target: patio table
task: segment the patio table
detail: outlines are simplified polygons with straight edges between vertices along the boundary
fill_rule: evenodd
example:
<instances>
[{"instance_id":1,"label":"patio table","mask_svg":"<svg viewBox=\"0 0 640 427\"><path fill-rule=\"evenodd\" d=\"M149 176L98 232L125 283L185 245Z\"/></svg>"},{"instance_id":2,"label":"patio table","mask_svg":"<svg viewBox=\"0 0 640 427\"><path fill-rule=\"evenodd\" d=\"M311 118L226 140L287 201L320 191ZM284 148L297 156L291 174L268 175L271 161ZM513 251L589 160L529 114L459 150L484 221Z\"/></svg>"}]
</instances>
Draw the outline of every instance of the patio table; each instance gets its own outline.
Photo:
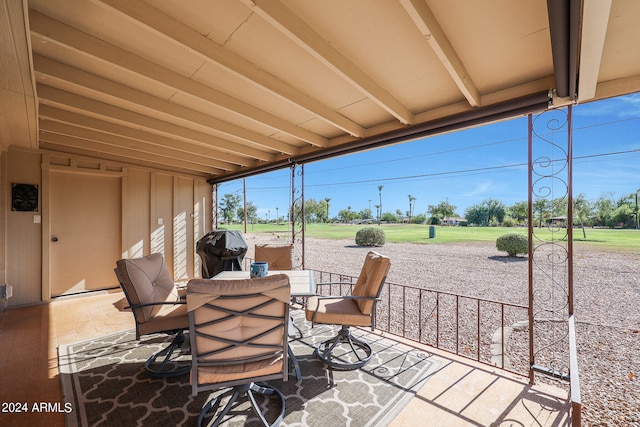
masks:
<instances>
[{"instance_id":1,"label":"patio table","mask_svg":"<svg viewBox=\"0 0 640 427\"><path fill-rule=\"evenodd\" d=\"M305 297L314 296L316 291L314 278L312 270L268 270L268 276L279 274L284 274L289 277L291 290L291 297ZM222 280L245 279L250 278L250 271L223 271L211 278L214 280Z\"/></svg>"}]
</instances>

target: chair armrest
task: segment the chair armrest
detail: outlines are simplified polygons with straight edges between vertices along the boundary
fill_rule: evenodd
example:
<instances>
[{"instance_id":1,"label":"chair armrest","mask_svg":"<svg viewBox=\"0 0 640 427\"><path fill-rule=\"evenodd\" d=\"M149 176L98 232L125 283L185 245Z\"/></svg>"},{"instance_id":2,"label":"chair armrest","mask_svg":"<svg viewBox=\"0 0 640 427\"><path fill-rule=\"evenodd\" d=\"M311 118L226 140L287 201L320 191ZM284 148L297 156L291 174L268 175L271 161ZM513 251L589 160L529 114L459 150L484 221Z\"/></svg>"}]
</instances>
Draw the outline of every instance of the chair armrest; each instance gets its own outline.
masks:
<instances>
[{"instance_id":1,"label":"chair armrest","mask_svg":"<svg viewBox=\"0 0 640 427\"><path fill-rule=\"evenodd\" d=\"M321 295L316 295L317 300L332 299L343 299L366 300L377 301L381 301L381 298L377 297L354 296L353 295L345 296L341 296Z\"/></svg>"},{"instance_id":2,"label":"chair armrest","mask_svg":"<svg viewBox=\"0 0 640 427\"><path fill-rule=\"evenodd\" d=\"M186 304L186 299L184 300L181 299L180 301L170 302L162 302L150 303L131 305L124 307L126 309L134 309L147 307L151 306L166 305L181 305Z\"/></svg>"},{"instance_id":3,"label":"chair armrest","mask_svg":"<svg viewBox=\"0 0 640 427\"><path fill-rule=\"evenodd\" d=\"M351 287L352 288L357 283L353 282L323 282L319 283L316 283L315 285L316 289L317 289L322 286L331 285L347 285ZM318 296L320 295L315 295Z\"/></svg>"}]
</instances>

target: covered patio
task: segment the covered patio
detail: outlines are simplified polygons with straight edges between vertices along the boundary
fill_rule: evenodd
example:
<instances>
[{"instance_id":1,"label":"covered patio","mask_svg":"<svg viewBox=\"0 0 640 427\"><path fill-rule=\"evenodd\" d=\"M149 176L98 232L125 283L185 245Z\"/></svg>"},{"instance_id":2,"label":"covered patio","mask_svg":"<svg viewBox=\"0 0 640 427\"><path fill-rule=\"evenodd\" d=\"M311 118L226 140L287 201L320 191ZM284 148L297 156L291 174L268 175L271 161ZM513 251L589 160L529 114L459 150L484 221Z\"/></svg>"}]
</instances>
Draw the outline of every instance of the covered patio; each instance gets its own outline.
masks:
<instances>
[{"instance_id":1,"label":"covered patio","mask_svg":"<svg viewBox=\"0 0 640 427\"><path fill-rule=\"evenodd\" d=\"M8 310L0 322L4 342L7 346L0 363L5 373L3 384L11 384L10 390L3 388L1 395L4 401L29 402L60 402L62 410L53 412L3 413L1 419L4 426L65 426L65 416L57 362L59 346L132 329L133 321L130 313L117 310L112 306L124 297L121 291L82 297L62 297L49 304ZM415 425L415 420L428 418L431 426L487 426L507 422L517 422L523 425L550 426L567 425L570 416L566 390L540 383L531 387L526 378L430 347L418 346L441 364L392 422L391 426ZM392 337L396 341L413 345L417 343ZM24 359L26 350L31 353L29 360Z\"/></svg>"},{"instance_id":2,"label":"covered patio","mask_svg":"<svg viewBox=\"0 0 640 427\"><path fill-rule=\"evenodd\" d=\"M534 117L558 113L567 118L561 132L568 170L566 203L571 206L571 105L640 91L640 57L635 54L640 36L640 3L633 0L438 1L426 0L371 1L231 0L182 2L170 0L7 0L0 5L2 80L0 84L0 236L0 296L4 296L1 339L12 347L1 361L22 392L3 387L3 401L37 398L23 394L41 384L55 384L56 368L52 353L57 345L132 327L128 313L121 323L109 312L119 287L112 270L116 260L161 252L175 281L200 275L200 263L194 243L215 226L218 183L290 167L294 203L304 203L304 165L318 160L416 139L428 145L430 136L530 114L530 173L536 173ZM525 424L580 424L580 393L575 357L567 358L564 371L549 368L549 356L532 351L525 372L514 373L477 351L478 360L460 359L457 328L455 344L440 356L447 367L437 374L406 408L424 417L441 416L472 425L488 425L514 419ZM572 299L572 251L570 242L556 247L568 254L564 263L547 267L561 272L561 294L569 302L556 313L567 327L566 354L575 356ZM570 394L560 398L535 381L537 374L571 380ZM537 301L532 298L539 283L531 265L529 305L512 309L527 311L532 335ZM299 249L300 266L304 266L304 228L298 220L294 240ZM80 294L97 303L95 310L85 311L76 305ZM487 398L503 382L509 391L495 391L506 400ZM27 361L28 342L38 346L33 361ZM396 426L415 416L406 411L395 420ZM390 318L385 333L401 335ZM549 402L562 402L557 411L545 412ZM19 378L30 362L34 377ZM53 393L37 400L58 401L57 387ZM530 182L530 207L537 188ZM462 389L470 391L467 401L457 393ZM423 337L404 336L420 345ZM527 405L542 397L533 410ZM482 379L468 385L477 373ZM538 248L530 247L530 260Z\"/></svg>"}]
</instances>

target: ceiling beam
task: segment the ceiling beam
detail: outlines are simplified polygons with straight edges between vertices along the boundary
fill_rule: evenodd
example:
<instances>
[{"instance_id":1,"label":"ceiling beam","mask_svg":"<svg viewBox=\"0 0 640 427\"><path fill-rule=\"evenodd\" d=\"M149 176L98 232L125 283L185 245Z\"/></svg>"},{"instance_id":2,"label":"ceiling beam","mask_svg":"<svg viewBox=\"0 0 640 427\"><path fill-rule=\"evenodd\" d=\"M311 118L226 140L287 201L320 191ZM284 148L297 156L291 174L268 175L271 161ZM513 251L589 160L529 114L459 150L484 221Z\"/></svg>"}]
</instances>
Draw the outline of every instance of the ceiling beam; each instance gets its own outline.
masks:
<instances>
[{"instance_id":1,"label":"ceiling beam","mask_svg":"<svg viewBox=\"0 0 640 427\"><path fill-rule=\"evenodd\" d=\"M118 124L79 114L49 105L40 105L39 111L41 119L76 125L84 128L97 130L117 137L133 139L153 145L163 147L174 149L186 153L190 153L207 158L213 158L222 164L215 166L225 169L224 164L230 164L229 169L234 169L238 166L247 167L256 166L256 161L247 157L239 156L201 145L175 139L161 135L151 133L143 130L126 127Z\"/></svg>"},{"instance_id":2,"label":"ceiling beam","mask_svg":"<svg viewBox=\"0 0 640 427\"><path fill-rule=\"evenodd\" d=\"M292 163L306 163L329 159L335 157L390 145L449 132L522 115L546 110L549 106L550 94L548 90L517 98L512 98L502 103L471 109L461 113L393 130L385 133L381 133L325 149L307 153L297 158L287 159L288 163L282 160L269 164L228 174L208 180L209 184L216 184L287 167Z\"/></svg>"},{"instance_id":3,"label":"ceiling beam","mask_svg":"<svg viewBox=\"0 0 640 427\"><path fill-rule=\"evenodd\" d=\"M182 151L169 147L163 147L136 140L101 132L64 123L48 120L41 121L40 129L45 132L58 134L100 143L114 147L118 149L147 153L152 153L166 158L175 159L212 168L218 169L218 173L228 172L239 168L231 168L230 165L213 158Z\"/></svg>"},{"instance_id":4,"label":"ceiling beam","mask_svg":"<svg viewBox=\"0 0 640 427\"><path fill-rule=\"evenodd\" d=\"M622 94L630 94L640 92L640 75L639 75L599 82L597 86L596 95L595 99L597 100L602 99L619 96Z\"/></svg>"},{"instance_id":5,"label":"ceiling beam","mask_svg":"<svg viewBox=\"0 0 640 427\"><path fill-rule=\"evenodd\" d=\"M205 127L214 134L224 138L230 136L253 145L260 145L269 150L273 150L290 155L297 152L297 148L283 142L226 122L202 113L136 90L109 80L36 54L34 58L34 66L36 73L41 74L47 77L47 84L51 86L51 77L129 102L134 105L143 107L166 115L167 120L179 119Z\"/></svg>"},{"instance_id":6,"label":"ceiling beam","mask_svg":"<svg viewBox=\"0 0 640 427\"><path fill-rule=\"evenodd\" d=\"M179 136L212 148L244 155L265 161L275 160L275 155L261 150L227 141L205 133L170 123L128 110L45 85L37 84L38 97L44 101L49 101L61 106L67 106L79 112L84 112L102 117L108 121L115 121L123 124L128 127L145 128L152 133L158 133L168 136Z\"/></svg>"},{"instance_id":7,"label":"ceiling beam","mask_svg":"<svg viewBox=\"0 0 640 427\"><path fill-rule=\"evenodd\" d=\"M32 36L39 37L72 49L147 78L168 87L213 104L226 110L316 146L324 146L328 143L326 138L284 120L254 106L157 64L81 31L47 16L35 10L30 10L29 20Z\"/></svg>"},{"instance_id":8,"label":"ceiling beam","mask_svg":"<svg viewBox=\"0 0 640 427\"><path fill-rule=\"evenodd\" d=\"M580 102L586 101L595 97L598 80L598 76L600 68L610 13L612 4L612 0L599 0L597 1L587 1L583 3L582 26L580 48L579 81L578 86L578 98Z\"/></svg>"},{"instance_id":9,"label":"ceiling beam","mask_svg":"<svg viewBox=\"0 0 640 427\"><path fill-rule=\"evenodd\" d=\"M31 48L29 34L25 31L27 10L25 6L26 1L1 1L0 6L0 150L4 151L11 145L17 145L36 149L38 145L37 134L37 102L30 61L30 54Z\"/></svg>"},{"instance_id":10,"label":"ceiling beam","mask_svg":"<svg viewBox=\"0 0 640 427\"><path fill-rule=\"evenodd\" d=\"M40 141L67 147L66 152L72 151L74 154L87 155L92 157L101 158L106 154L117 156L130 162L137 160L142 163L149 162L191 171L203 172L212 175L220 175L222 170L205 166L178 159L174 159L154 154L148 153L117 147L111 145L72 136L47 132L41 129L40 132Z\"/></svg>"},{"instance_id":11,"label":"ceiling beam","mask_svg":"<svg viewBox=\"0 0 640 427\"><path fill-rule=\"evenodd\" d=\"M365 72L343 55L326 40L278 0L243 0L244 3L275 28L292 40L307 52L371 99L378 105L401 122L409 125L413 123L414 119L413 113L375 81Z\"/></svg>"},{"instance_id":12,"label":"ceiling beam","mask_svg":"<svg viewBox=\"0 0 640 427\"><path fill-rule=\"evenodd\" d=\"M208 172L203 172L197 171L191 168L176 166L165 163L158 163L149 159L143 161L134 159L127 155L115 155L104 152L98 153L83 148L73 147L68 145L42 140L40 142L40 149L49 151L53 154L58 155L62 153L88 158L97 159L101 161L105 160L123 165L133 165L151 169L157 171L162 171L183 173L192 176L196 175L198 176L211 178L217 176ZM60 136L60 139L66 139L68 144L68 137L64 137ZM99 157L95 156L99 153Z\"/></svg>"},{"instance_id":13,"label":"ceiling beam","mask_svg":"<svg viewBox=\"0 0 640 427\"><path fill-rule=\"evenodd\" d=\"M428 6L425 0L400 0L400 2L416 26L424 37L459 89L472 107L477 107L481 105L481 96L476 86L469 75L464 66L432 12Z\"/></svg>"},{"instance_id":14,"label":"ceiling beam","mask_svg":"<svg viewBox=\"0 0 640 427\"><path fill-rule=\"evenodd\" d=\"M269 91L294 105L323 120L335 127L356 137L365 137L365 131L363 127L281 80L234 53L147 3L131 0L100 0L104 3L133 19L153 29L163 36L171 38L201 56L206 60L217 64L233 74Z\"/></svg>"}]
</instances>

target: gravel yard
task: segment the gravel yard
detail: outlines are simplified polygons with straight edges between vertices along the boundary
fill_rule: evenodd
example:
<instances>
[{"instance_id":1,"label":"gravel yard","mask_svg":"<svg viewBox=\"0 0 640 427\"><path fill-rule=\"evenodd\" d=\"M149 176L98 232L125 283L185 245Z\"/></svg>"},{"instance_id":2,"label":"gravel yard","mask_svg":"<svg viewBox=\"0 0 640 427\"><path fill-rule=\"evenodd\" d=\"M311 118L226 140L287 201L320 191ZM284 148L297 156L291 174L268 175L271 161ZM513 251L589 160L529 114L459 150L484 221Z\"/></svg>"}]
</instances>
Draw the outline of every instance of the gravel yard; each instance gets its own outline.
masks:
<instances>
[{"instance_id":1,"label":"gravel yard","mask_svg":"<svg viewBox=\"0 0 640 427\"><path fill-rule=\"evenodd\" d=\"M574 296L584 426L625 426L640 427L640 312L640 255L634 254L603 252L577 245L574 249ZM390 257L392 261L388 282L517 304L528 305L528 263L526 257L510 258L497 251L493 242L480 243L431 244L427 245L389 243L375 250ZM309 268L358 276L365 255L371 248L357 247L351 240L326 240L306 238L305 266ZM248 257L253 257L253 248L256 243L285 243L287 239L272 235L246 234L245 238L249 246Z\"/></svg>"}]
</instances>

